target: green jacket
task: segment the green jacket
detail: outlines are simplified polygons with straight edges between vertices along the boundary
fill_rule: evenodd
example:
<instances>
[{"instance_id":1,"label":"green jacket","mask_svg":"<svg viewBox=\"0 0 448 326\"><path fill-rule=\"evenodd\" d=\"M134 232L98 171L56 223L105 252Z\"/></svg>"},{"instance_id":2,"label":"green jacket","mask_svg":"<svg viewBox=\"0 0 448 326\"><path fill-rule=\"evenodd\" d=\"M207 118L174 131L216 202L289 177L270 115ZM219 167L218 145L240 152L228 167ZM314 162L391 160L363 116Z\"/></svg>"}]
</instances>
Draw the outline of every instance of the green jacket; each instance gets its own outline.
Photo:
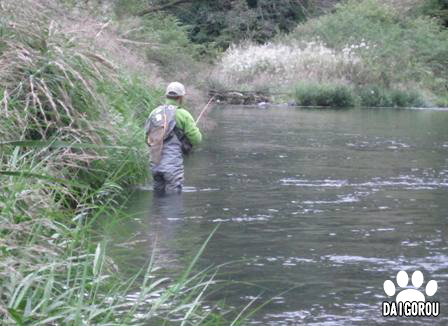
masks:
<instances>
[{"instance_id":1,"label":"green jacket","mask_svg":"<svg viewBox=\"0 0 448 326\"><path fill-rule=\"evenodd\" d=\"M181 129L182 129L185 134L193 146L194 145L198 145L202 140L202 134L197 126L195 121L191 114L184 108L180 106L175 100L167 99L165 103L169 105L177 106L176 115L176 126Z\"/></svg>"}]
</instances>

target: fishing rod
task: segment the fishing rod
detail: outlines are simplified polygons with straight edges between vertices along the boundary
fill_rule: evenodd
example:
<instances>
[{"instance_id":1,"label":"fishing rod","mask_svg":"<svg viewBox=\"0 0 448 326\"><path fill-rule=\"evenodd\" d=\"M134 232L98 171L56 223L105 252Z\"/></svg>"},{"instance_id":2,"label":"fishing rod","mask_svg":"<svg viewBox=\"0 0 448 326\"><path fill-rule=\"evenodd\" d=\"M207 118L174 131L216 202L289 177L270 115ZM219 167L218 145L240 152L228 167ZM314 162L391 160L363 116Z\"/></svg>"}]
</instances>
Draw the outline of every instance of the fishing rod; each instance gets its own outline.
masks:
<instances>
[{"instance_id":1,"label":"fishing rod","mask_svg":"<svg viewBox=\"0 0 448 326\"><path fill-rule=\"evenodd\" d=\"M197 119L196 120L196 125L199 122L203 115L206 111L215 98L215 96L213 96L208 102L202 110L199 115Z\"/></svg>"}]
</instances>

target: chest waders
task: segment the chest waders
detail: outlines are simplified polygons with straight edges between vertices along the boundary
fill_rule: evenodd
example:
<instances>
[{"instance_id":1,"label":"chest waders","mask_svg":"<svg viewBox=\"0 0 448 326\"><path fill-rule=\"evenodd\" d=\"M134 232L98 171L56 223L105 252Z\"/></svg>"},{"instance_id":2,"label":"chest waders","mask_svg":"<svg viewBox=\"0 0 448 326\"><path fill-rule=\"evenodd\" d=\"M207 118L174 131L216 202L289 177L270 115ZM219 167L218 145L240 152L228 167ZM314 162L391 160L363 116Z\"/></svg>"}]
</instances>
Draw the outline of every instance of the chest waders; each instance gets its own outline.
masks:
<instances>
[{"instance_id":1,"label":"chest waders","mask_svg":"<svg viewBox=\"0 0 448 326\"><path fill-rule=\"evenodd\" d=\"M170 105L162 105L154 110L145 123L145 129L150 147L151 162L151 166L154 182L154 190L159 193L169 192L169 193L182 191L184 179L183 154L185 146L183 144L187 138L181 129L176 127L176 106Z\"/></svg>"}]
</instances>

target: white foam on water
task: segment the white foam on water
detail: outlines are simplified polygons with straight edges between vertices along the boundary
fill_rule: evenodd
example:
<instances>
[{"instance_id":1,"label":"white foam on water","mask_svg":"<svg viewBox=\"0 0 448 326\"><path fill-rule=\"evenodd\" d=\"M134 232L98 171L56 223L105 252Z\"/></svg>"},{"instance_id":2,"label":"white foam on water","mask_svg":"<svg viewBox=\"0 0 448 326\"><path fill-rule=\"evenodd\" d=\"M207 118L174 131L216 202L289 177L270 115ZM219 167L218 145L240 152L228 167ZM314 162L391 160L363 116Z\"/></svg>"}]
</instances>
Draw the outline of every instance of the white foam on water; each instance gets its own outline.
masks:
<instances>
[{"instance_id":1,"label":"white foam on water","mask_svg":"<svg viewBox=\"0 0 448 326\"><path fill-rule=\"evenodd\" d=\"M216 188L199 188L192 186L184 186L183 188L183 192L189 193L200 192L212 192L219 191L222 189ZM151 184L146 184L142 185L137 185L133 187L135 189L141 191L153 191L153 185Z\"/></svg>"},{"instance_id":2,"label":"white foam on water","mask_svg":"<svg viewBox=\"0 0 448 326\"><path fill-rule=\"evenodd\" d=\"M375 232L373 231L381 232L385 232L394 231L397 229L393 228L380 228L376 229L373 229L370 231Z\"/></svg>"},{"instance_id":3,"label":"white foam on water","mask_svg":"<svg viewBox=\"0 0 448 326\"><path fill-rule=\"evenodd\" d=\"M337 196L341 199L334 200L330 200L312 201L303 201L302 204L314 205L315 204L337 204L350 203L359 202L360 200L357 196L350 194L349 195L339 196Z\"/></svg>"},{"instance_id":4,"label":"white foam on water","mask_svg":"<svg viewBox=\"0 0 448 326\"><path fill-rule=\"evenodd\" d=\"M237 223L245 222L264 221L266 221L270 219L272 217L268 215L258 215L254 217L246 216L239 217L225 218L218 218L211 221L215 223L230 222L239 222Z\"/></svg>"},{"instance_id":5,"label":"white foam on water","mask_svg":"<svg viewBox=\"0 0 448 326\"><path fill-rule=\"evenodd\" d=\"M284 179L281 179L280 182L286 185L291 185L303 187L329 187L334 188L332 187L339 188L345 186L349 184L347 180L331 180L327 179L323 180L311 180L301 179L288 178Z\"/></svg>"},{"instance_id":6,"label":"white foam on water","mask_svg":"<svg viewBox=\"0 0 448 326\"><path fill-rule=\"evenodd\" d=\"M300 263L314 263L316 262L312 259L300 257L288 257L279 256L275 257L266 257L257 259L257 261L262 260L272 263L276 262L280 262L285 266L294 266Z\"/></svg>"},{"instance_id":7,"label":"white foam on water","mask_svg":"<svg viewBox=\"0 0 448 326\"><path fill-rule=\"evenodd\" d=\"M202 219L205 217L203 216L188 216L184 218L187 219L194 220L197 219Z\"/></svg>"},{"instance_id":8,"label":"white foam on water","mask_svg":"<svg viewBox=\"0 0 448 326\"><path fill-rule=\"evenodd\" d=\"M364 263L380 264L383 265L390 264L394 264L394 262L386 259L373 257L352 256L346 255L329 255L321 257L325 260L327 260L340 264L345 264L350 263L357 264L361 262Z\"/></svg>"},{"instance_id":9,"label":"white foam on water","mask_svg":"<svg viewBox=\"0 0 448 326\"><path fill-rule=\"evenodd\" d=\"M379 188L390 187L403 187L407 190L412 190L442 188L448 187L448 179L444 178L424 178L406 175L401 176L384 180L378 177L366 182L358 183L351 183L347 180L332 180L328 179L320 180L312 180L289 178L280 179L281 183L286 186L308 187L327 188L340 188L344 187L367 188L372 188L372 190L378 190ZM347 198L344 200L354 200L355 196L352 198ZM309 200L304 203L311 203ZM331 204L335 202L327 202ZM313 203L319 203L318 201ZM323 201L322 203L327 203Z\"/></svg>"},{"instance_id":10,"label":"white foam on water","mask_svg":"<svg viewBox=\"0 0 448 326\"><path fill-rule=\"evenodd\" d=\"M365 149L379 150L384 149L396 150L399 149L406 149L411 148L411 146L401 141L393 140L378 140L374 141L370 140L368 141L364 141L358 140L360 141L351 142L346 144L346 146L354 148Z\"/></svg>"},{"instance_id":11,"label":"white foam on water","mask_svg":"<svg viewBox=\"0 0 448 326\"><path fill-rule=\"evenodd\" d=\"M194 192L198 192L198 189L196 187L188 186L184 186L183 188L183 192L190 193Z\"/></svg>"},{"instance_id":12,"label":"white foam on water","mask_svg":"<svg viewBox=\"0 0 448 326\"><path fill-rule=\"evenodd\" d=\"M218 188L205 188L198 190L201 192L211 192L220 191L220 189Z\"/></svg>"}]
</instances>

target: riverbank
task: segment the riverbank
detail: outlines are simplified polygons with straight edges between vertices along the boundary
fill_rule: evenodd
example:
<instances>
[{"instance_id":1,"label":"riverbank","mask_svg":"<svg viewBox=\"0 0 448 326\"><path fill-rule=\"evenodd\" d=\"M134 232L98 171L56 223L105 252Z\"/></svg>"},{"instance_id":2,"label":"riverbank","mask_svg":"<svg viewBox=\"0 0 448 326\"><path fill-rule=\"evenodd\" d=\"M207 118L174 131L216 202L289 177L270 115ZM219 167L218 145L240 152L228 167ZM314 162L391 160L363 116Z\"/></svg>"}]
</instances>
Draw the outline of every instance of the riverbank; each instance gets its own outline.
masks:
<instances>
[{"instance_id":1,"label":"riverbank","mask_svg":"<svg viewBox=\"0 0 448 326\"><path fill-rule=\"evenodd\" d=\"M448 106L447 78L448 56L448 32L439 21L425 14L420 8L422 1L416 1L405 11L395 1L388 4L375 0L350 1L336 6L333 12L311 19L300 25L291 33L278 37L269 43L261 45L252 43L234 45L227 50L209 78L210 88L216 91L228 89L255 92L261 92L266 95L273 94L271 97L274 102L287 102L293 100L299 105L340 106L376 106L380 107L429 106Z\"/></svg>"},{"instance_id":2,"label":"riverbank","mask_svg":"<svg viewBox=\"0 0 448 326\"><path fill-rule=\"evenodd\" d=\"M75 12L53 1L29 1L3 2L0 49L0 88L2 95L0 113L0 223L1 227L0 254L0 319L2 324L32 325L36 324L95 325L107 324L134 325L150 321L160 323L175 319L193 323L199 320L220 319L211 311L202 311L199 298L211 281L205 274L191 275L191 266L176 280L152 277L157 264L150 259L134 276L125 278L107 254L108 244L97 240L100 232L98 225L123 217L120 204L126 200L126 188L147 178L148 160L142 125L150 110L160 103L163 94L160 89L164 83L158 75L157 66L146 60L138 47L128 47L117 23L96 21L83 11ZM140 294L132 299L127 296L131 290Z\"/></svg>"}]
</instances>

